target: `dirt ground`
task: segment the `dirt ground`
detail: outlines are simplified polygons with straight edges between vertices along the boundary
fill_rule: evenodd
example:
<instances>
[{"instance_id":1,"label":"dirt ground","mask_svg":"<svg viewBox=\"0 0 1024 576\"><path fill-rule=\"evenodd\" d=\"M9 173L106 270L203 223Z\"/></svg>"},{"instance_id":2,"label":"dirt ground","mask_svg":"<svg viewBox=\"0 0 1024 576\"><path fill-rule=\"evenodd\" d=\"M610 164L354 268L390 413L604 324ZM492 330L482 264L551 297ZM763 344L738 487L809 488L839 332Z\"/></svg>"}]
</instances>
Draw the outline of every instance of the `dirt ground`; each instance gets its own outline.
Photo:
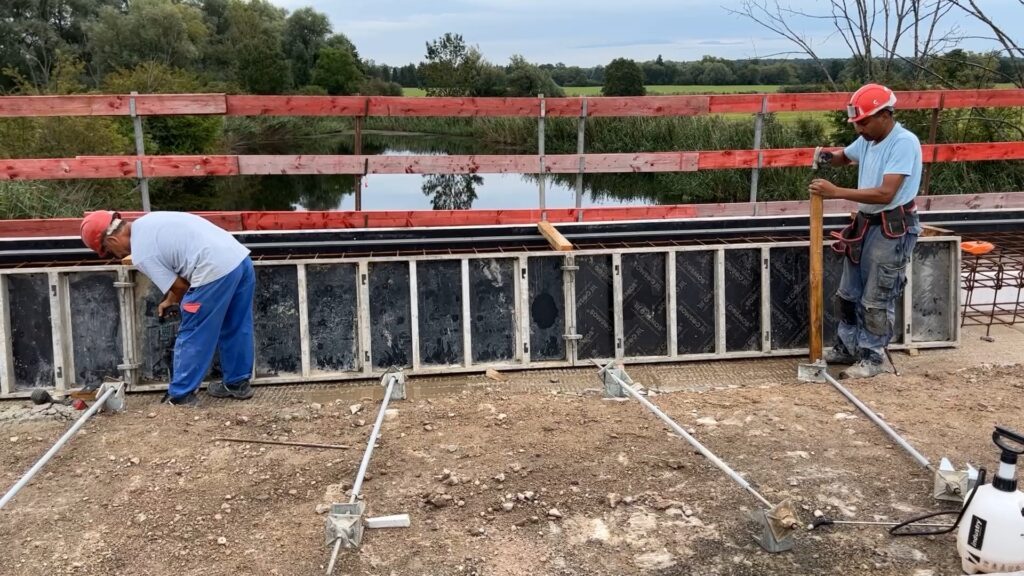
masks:
<instances>
[{"instance_id":1,"label":"dirt ground","mask_svg":"<svg viewBox=\"0 0 1024 576\"><path fill-rule=\"evenodd\" d=\"M595 369L508 373L509 382L492 382L481 375L411 380L409 399L392 404L362 492L371 516L409 513L410 528L367 531L360 551L342 551L336 575L619 575L892 574L922 576L960 573L953 535L895 539L882 529L837 526L798 532L791 552L765 554L753 540L754 527L744 514L759 504L636 402L602 399ZM0 575L322 575L330 554L323 537L325 503L346 501L379 405L380 387L315 386L259 389L253 402L205 401L197 410L158 405L156 395L130 395L127 413L96 417L0 514ZM806 523L817 508L835 519L890 520L953 507L930 498L931 478L829 385L801 383L795 380L796 358L751 361L627 367L634 380L662 392L651 400L758 487L771 502L792 498ZM903 374L849 384L852 391L873 406L924 454L993 468L998 456L990 438L994 423L1024 430L1024 332L1016 328L993 329L995 342L980 341L978 330L964 330L962 348L894 356ZM60 436L68 424L47 420L0 425L0 484L5 490ZM345 451L215 441L216 436L346 444Z\"/></svg>"}]
</instances>

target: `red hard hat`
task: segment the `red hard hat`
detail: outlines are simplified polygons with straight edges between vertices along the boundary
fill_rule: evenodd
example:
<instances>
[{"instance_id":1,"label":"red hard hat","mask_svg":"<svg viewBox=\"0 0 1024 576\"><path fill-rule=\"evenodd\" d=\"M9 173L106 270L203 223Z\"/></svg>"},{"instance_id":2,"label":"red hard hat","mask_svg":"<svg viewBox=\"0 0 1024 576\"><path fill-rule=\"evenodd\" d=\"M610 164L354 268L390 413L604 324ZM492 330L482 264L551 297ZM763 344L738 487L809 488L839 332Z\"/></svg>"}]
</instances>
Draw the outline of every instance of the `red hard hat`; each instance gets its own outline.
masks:
<instances>
[{"instance_id":1,"label":"red hard hat","mask_svg":"<svg viewBox=\"0 0 1024 576\"><path fill-rule=\"evenodd\" d=\"M856 122L871 116L888 107L894 107L897 101L895 94L890 88L877 84L867 84L858 89L851 97L847 106L848 122Z\"/></svg>"},{"instance_id":2,"label":"red hard hat","mask_svg":"<svg viewBox=\"0 0 1024 576\"><path fill-rule=\"evenodd\" d=\"M102 257L110 256L102 246L104 237L112 232L115 222L120 222L120 217L119 213L110 211L96 211L87 214L82 220L81 229L81 236L84 244Z\"/></svg>"}]
</instances>

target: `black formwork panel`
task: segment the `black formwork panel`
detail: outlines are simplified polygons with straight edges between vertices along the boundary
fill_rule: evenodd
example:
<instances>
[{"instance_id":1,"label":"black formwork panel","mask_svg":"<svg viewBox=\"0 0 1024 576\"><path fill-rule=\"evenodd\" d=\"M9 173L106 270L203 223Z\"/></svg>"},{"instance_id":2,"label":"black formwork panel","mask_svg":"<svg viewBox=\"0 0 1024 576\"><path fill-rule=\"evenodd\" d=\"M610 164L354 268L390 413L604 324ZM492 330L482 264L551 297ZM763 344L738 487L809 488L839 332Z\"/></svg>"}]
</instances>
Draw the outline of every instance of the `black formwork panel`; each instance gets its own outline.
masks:
<instances>
[{"instance_id":1,"label":"black formwork panel","mask_svg":"<svg viewBox=\"0 0 1024 576\"><path fill-rule=\"evenodd\" d=\"M607 358L615 358L614 299L611 255L578 256L574 261L578 267L575 278L576 318L576 331L581 336L577 346L578 359Z\"/></svg>"},{"instance_id":2,"label":"black formwork panel","mask_svg":"<svg viewBox=\"0 0 1024 576\"><path fill-rule=\"evenodd\" d=\"M411 366L412 352L411 307L409 266L407 262L381 262L369 264L369 313L372 366L379 369Z\"/></svg>"},{"instance_id":3,"label":"black formwork panel","mask_svg":"<svg viewBox=\"0 0 1024 576\"><path fill-rule=\"evenodd\" d=\"M650 356L668 356L667 331L667 320L666 255L661 253L622 254L623 327L624 347L624 355L629 357Z\"/></svg>"},{"instance_id":4,"label":"black formwork panel","mask_svg":"<svg viewBox=\"0 0 1024 576\"><path fill-rule=\"evenodd\" d=\"M910 340L914 342L927 341L950 341L955 339L955 324L958 320L957 293L959 286L949 274L955 255L953 251L955 244L948 242L932 242L923 244L919 242L915 247L913 255L912 287L912 332Z\"/></svg>"},{"instance_id":5,"label":"black formwork panel","mask_svg":"<svg viewBox=\"0 0 1024 576\"><path fill-rule=\"evenodd\" d=\"M677 351L679 355L714 353L716 340L715 325L715 251L683 251L676 253L676 297Z\"/></svg>"},{"instance_id":6,"label":"black formwork panel","mask_svg":"<svg viewBox=\"0 0 1024 576\"><path fill-rule=\"evenodd\" d=\"M134 277L135 284L136 336L139 345L140 365L139 376L142 382L168 382L171 377L173 357L173 351L179 320L170 318L161 321L158 315L158 306L164 296L155 285L141 272L135 272Z\"/></svg>"},{"instance_id":7,"label":"black formwork panel","mask_svg":"<svg viewBox=\"0 0 1024 576\"><path fill-rule=\"evenodd\" d=\"M516 260L512 259L484 258L486 259L469 259L470 304L472 359L474 363L505 362L513 360L515 356L515 328L516 324L515 287Z\"/></svg>"},{"instance_id":8,"label":"black formwork panel","mask_svg":"<svg viewBox=\"0 0 1024 576\"><path fill-rule=\"evenodd\" d=\"M733 249L724 251L725 340L727 352L754 351L761 349L761 296L760 249Z\"/></svg>"},{"instance_id":9,"label":"black formwork panel","mask_svg":"<svg viewBox=\"0 0 1024 576\"><path fill-rule=\"evenodd\" d=\"M566 356L564 335L565 331L562 257L534 257L528 259L528 290L530 325L530 361L557 360L564 360Z\"/></svg>"},{"instance_id":10,"label":"black formwork panel","mask_svg":"<svg viewBox=\"0 0 1024 576\"><path fill-rule=\"evenodd\" d=\"M311 369L320 372L350 372L358 369L358 321L357 266L353 264L332 264L328 265L306 265L306 275Z\"/></svg>"},{"instance_id":11,"label":"black formwork panel","mask_svg":"<svg viewBox=\"0 0 1024 576\"><path fill-rule=\"evenodd\" d=\"M46 274L20 274L7 276L9 317L11 326L11 345L13 358L14 390L38 387L52 387L54 383L54 361L48 278Z\"/></svg>"},{"instance_id":12,"label":"black formwork panel","mask_svg":"<svg viewBox=\"0 0 1024 576\"><path fill-rule=\"evenodd\" d=\"M809 254L807 248L775 248L770 250L771 345L771 350L786 350L804 348L808 347L809 331Z\"/></svg>"},{"instance_id":13,"label":"black formwork panel","mask_svg":"<svg viewBox=\"0 0 1024 576\"><path fill-rule=\"evenodd\" d=\"M805 247L771 248L770 255L771 340L771 350L788 350L803 349L809 347L809 250ZM823 340L826 348L830 347L835 336L838 319L835 313L834 296L838 288L843 268L843 256L825 246L823 254Z\"/></svg>"},{"instance_id":14,"label":"black formwork panel","mask_svg":"<svg viewBox=\"0 0 1024 576\"><path fill-rule=\"evenodd\" d=\"M291 265L269 266L255 266L256 282L254 301L254 316L256 372L259 377L301 373L301 342L299 311L297 268Z\"/></svg>"},{"instance_id":15,"label":"black formwork panel","mask_svg":"<svg viewBox=\"0 0 1024 576\"><path fill-rule=\"evenodd\" d=\"M457 260L440 260L417 262L417 281L418 327L420 362L425 366L442 366L464 364L463 325L463 305L461 283L461 262Z\"/></svg>"},{"instance_id":16,"label":"black formwork panel","mask_svg":"<svg viewBox=\"0 0 1024 576\"><path fill-rule=\"evenodd\" d=\"M117 367L124 363L122 341L121 310L118 289L113 285L117 280L117 272L82 272L68 274L68 284L73 357L75 373L71 381L77 385L90 389L98 388L105 378L119 379L121 375Z\"/></svg>"}]
</instances>

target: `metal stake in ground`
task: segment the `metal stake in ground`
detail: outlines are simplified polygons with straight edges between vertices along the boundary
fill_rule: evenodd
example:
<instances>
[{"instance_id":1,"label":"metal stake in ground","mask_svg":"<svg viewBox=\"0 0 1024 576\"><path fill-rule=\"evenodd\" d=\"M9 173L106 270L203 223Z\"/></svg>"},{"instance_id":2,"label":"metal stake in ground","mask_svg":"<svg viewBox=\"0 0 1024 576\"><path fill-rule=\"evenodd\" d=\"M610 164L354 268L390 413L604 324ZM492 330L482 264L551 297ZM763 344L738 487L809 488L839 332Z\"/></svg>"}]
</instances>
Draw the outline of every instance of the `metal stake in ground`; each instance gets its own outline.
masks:
<instances>
[{"instance_id":1,"label":"metal stake in ground","mask_svg":"<svg viewBox=\"0 0 1024 576\"><path fill-rule=\"evenodd\" d=\"M780 552L792 548L793 543L792 534L800 525L792 504L787 500L774 506L755 489L748 482L637 391L623 369L614 367L614 361L603 367L595 360L597 366L605 384L606 395L619 397L630 396L653 413L706 458L765 506L767 510L760 509L751 513L751 517L762 529L761 537L755 538L767 552Z\"/></svg>"},{"instance_id":2,"label":"metal stake in ground","mask_svg":"<svg viewBox=\"0 0 1024 576\"><path fill-rule=\"evenodd\" d=\"M32 467L22 478L18 480L12 488L0 498L0 510L4 507L50 460L86 423L96 413L104 409L112 411L124 411L124 385L122 381L115 383L104 383L97 393L99 396L96 402L83 414L75 422L71 427Z\"/></svg>"},{"instance_id":3,"label":"metal stake in ground","mask_svg":"<svg viewBox=\"0 0 1024 576\"><path fill-rule=\"evenodd\" d=\"M327 546L333 544L333 549L326 572L328 576L333 573L338 554L341 548L356 548L360 546L363 533L363 516L365 512L365 502L357 501L388 405L392 398L405 399L405 376L399 372L388 372L381 381L385 386L384 397L375 422L353 486L349 503L333 503L327 518L325 530ZM395 524L386 524L379 527L408 526L408 516L403 521ZM371 527L376 526L368 521Z\"/></svg>"}]
</instances>

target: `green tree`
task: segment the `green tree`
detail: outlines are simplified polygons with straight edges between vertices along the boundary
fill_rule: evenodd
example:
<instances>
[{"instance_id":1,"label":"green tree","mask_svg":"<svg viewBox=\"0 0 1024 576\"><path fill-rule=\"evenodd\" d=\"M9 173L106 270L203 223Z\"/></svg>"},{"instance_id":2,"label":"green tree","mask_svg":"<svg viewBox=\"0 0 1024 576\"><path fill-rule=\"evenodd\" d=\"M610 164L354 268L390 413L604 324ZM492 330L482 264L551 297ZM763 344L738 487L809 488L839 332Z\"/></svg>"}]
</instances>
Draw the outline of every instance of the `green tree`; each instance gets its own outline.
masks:
<instances>
[{"instance_id":1,"label":"green tree","mask_svg":"<svg viewBox=\"0 0 1024 576\"><path fill-rule=\"evenodd\" d=\"M132 68L142 62L156 62L170 66L184 68L193 65L200 57L210 33L201 11L193 6L166 0L135 0L129 4L125 12L108 6L101 10L96 20L87 27L89 39L88 46L92 55L94 68L104 73L122 68Z\"/></svg>"},{"instance_id":2,"label":"green tree","mask_svg":"<svg viewBox=\"0 0 1024 576\"><path fill-rule=\"evenodd\" d=\"M536 96L540 94L552 97L561 97L565 95L564 90L554 82L549 73L530 63L520 55L513 55L505 73L505 81L508 96Z\"/></svg>"},{"instance_id":3,"label":"green tree","mask_svg":"<svg viewBox=\"0 0 1024 576\"><path fill-rule=\"evenodd\" d=\"M605 80L601 91L604 96L642 96L646 94L642 69L635 61L623 58L618 58L609 63L605 70Z\"/></svg>"},{"instance_id":4,"label":"green tree","mask_svg":"<svg viewBox=\"0 0 1024 576\"><path fill-rule=\"evenodd\" d=\"M318 52L326 45L327 39L331 32L331 26L327 16L311 8L307 7L294 11L285 21L283 36L284 51L290 63L294 81L296 86L303 86L310 83Z\"/></svg>"},{"instance_id":5,"label":"green tree","mask_svg":"<svg viewBox=\"0 0 1024 576\"><path fill-rule=\"evenodd\" d=\"M346 95L355 93L363 81L363 76L359 69L356 59L350 51L344 49L327 47L320 50L312 76L313 84L324 87L330 95Z\"/></svg>"},{"instance_id":6,"label":"green tree","mask_svg":"<svg viewBox=\"0 0 1024 576\"><path fill-rule=\"evenodd\" d=\"M727 65L721 62L712 62L704 64L704 69L698 80L699 84L708 86L734 84L735 82L735 77L733 73Z\"/></svg>"},{"instance_id":7,"label":"green tree","mask_svg":"<svg viewBox=\"0 0 1024 576\"><path fill-rule=\"evenodd\" d=\"M51 1L29 0L2 0L0 4L0 62L4 68L9 68L13 75L0 76L0 88L13 89L23 87L13 76L19 76L34 86L42 88L51 84L51 72L58 63L58 52L88 64L89 56L86 47L86 24L105 7L121 7L124 0L69 0Z\"/></svg>"},{"instance_id":8,"label":"green tree","mask_svg":"<svg viewBox=\"0 0 1024 576\"><path fill-rule=\"evenodd\" d=\"M461 96L484 95L495 90L498 78L495 70L488 71L485 78L485 69L488 65L478 50L467 46L461 35L446 33L441 37L426 44L426 62L422 64L419 72L428 96Z\"/></svg>"},{"instance_id":9,"label":"green tree","mask_svg":"<svg viewBox=\"0 0 1024 576\"><path fill-rule=\"evenodd\" d=\"M230 49L233 56L232 65L234 79L249 93L260 94L283 94L293 85L289 62L283 51L283 31L286 12L264 0L251 0L247 2L233 0L227 9L228 30L222 47Z\"/></svg>"}]
</instances>

